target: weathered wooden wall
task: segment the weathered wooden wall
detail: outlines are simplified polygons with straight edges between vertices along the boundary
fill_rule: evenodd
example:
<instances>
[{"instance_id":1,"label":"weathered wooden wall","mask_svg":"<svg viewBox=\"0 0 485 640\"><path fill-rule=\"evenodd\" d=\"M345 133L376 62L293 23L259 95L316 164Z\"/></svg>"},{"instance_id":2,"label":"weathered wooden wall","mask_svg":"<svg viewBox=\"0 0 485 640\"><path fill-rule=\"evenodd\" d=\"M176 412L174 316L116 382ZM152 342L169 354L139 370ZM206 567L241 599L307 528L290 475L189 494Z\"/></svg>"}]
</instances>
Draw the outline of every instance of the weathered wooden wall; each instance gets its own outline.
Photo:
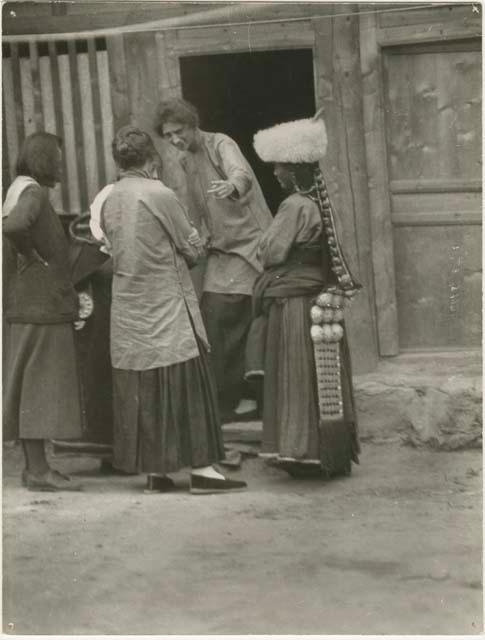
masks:
<instances>
[{"instance_id":1,"label":"weathered wooden wall","mask_svg":"<svg viewBox=\"0 0 485 640\"><path fill-rule=\"evenodd\" d=\"M85 210L96 190L115 175L109 148L114 129L131 121L153 133L153 116L158 100L182 94L179 61L182 56L308 47L314 55L316 105L324 107L329 134L329 153L322 165L336 207L351 267L366 288L357 299L348 320L357 371L372 370L380 356L393 355L404 349L455 348L478 345L480 337L480 156L480 54L478 49L481 21L474 4L379 13L370 11L370 5L329 4L316 16L312 5L299 5L297 15L309 17L292 23L279 7L279 21L112 35L100 40L85 38L82 42L52 43L39 45L34 38L6 46L3 71L4 139L3 174L10 178L19 143L26 133L41 128L58 132L65 140L67 181L54 198L58 209L72 214ZM165 180L184 197L184 181L172 151L155 135L156 143L164 159Z\"/></svg>"},{"instance_id":2,"label":"weathered wooden wall","mask_svg":"<svg viewBox=\"0 0 485 640\"><path fill-rule=\"evenodd\" d=\"M53 192L53 203L57 211L72 214L86 211L90 202L99 189L114 177L114 169L110 148L113 132L113 120L110 89L110 73L106 48L94 39L77 42L39 43L33 40L20 44L4 44L2 72L4 115L4 151L9 163L3 174L5 185L13 178L16 159L21 141L29 134L39 130L45 130L60 135L63 140L65 179Z\"/></svg>"}]
</instances>

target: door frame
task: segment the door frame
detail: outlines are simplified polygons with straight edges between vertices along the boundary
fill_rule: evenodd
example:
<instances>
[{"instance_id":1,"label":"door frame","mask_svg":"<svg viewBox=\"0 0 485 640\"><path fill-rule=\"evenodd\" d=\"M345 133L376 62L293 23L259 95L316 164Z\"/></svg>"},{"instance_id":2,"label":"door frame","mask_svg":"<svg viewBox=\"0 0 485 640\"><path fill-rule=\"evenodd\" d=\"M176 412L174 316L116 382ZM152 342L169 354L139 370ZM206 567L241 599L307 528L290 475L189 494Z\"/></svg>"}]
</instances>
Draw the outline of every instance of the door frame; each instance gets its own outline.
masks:
<instances>
[{"instance_id":1,"label":"door frame","mask_svg":"<svg viewBox=\"0 0 485 640\"><path fill-rule=\"evenodd\" d=\"M352 316L348 318L348 330L351 341L354 345L354 370L358 373L375 370L378 359L373 278L372 272L366 171L360 95L356 100L356 82L360 83L360 69L358 62L358 12L354 10L354 18L350 21L332 16L303 19L298 21L282 19L271 23L227 27L219 26L202 26L198 28L156 34L158 55L166 60L160 67L160 83L169 96L181 96L180 58L187 56L274 50L308 49L312 51L314 79L315 103L325 107L325 118L329 140L329 152L322 165L329 191L338 211L348 212L342 220L341 230L353 271L364 286L364 291L355 303ZM352 123L347 125L344 113L351 99ZM329 40L324 35L329 28L331 36Z\"/></svg>"}]
</instances>

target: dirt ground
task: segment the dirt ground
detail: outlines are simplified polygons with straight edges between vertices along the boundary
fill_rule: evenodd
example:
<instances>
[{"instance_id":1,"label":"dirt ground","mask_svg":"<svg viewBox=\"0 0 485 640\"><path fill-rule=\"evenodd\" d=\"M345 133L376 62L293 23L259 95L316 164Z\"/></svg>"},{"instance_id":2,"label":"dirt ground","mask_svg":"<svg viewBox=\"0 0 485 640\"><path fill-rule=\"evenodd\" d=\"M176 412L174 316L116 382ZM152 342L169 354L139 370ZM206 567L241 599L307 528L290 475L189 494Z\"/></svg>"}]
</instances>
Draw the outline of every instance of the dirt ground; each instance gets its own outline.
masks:
<instances>
[{"instance_id":1,"label":"dirt ground","mask_svg":"<svg viewBox=\"0 0 485 640\"><path fill-rule=\"evenodd\" d=\"M481 504L481 452L475 450L449 453L425 451L395 446L364 444L361 462L350 477L326 483L310 480L295 480L254 458L246 459L241 469L230 474L248 480L248 491L230 495L192 496L187 492L188 474L177 474L178 491L170 494L143 495L143 478L100 477L97 462L90 458L59 459L56 466L84 478L85 490L79 494L30 493L19 486L22 458L18 447L4 450L4 598L3 621L5 633L22 634L476 634L482 631Z\"/></svg>"}]
</instances>

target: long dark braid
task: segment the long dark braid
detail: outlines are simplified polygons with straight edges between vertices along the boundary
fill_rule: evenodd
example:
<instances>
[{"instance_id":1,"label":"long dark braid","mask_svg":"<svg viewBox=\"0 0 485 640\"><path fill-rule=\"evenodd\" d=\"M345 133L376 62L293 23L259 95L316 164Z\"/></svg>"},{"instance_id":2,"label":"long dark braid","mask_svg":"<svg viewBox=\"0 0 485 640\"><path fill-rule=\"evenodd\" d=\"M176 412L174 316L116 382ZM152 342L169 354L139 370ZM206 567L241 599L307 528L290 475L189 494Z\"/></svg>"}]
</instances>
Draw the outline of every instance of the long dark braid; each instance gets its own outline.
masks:
<instances>
[{"instance_id":1,"label":"long dark braid","mask_svg":"<svg viewBox=\"0 0 485 640\"><path fill-rule=\"evenodd\" d=\"M324 254L330 254L329 267L335 276L339 288L349 297L363 287L356 281L351 272L343 252L338 236L335 220L335 213L328 194L326 183L318 163L310 164L296 164L290 167L295 190L299 193L313 200L319 208L323 226L322 242L326 242Z\"/></svg>"},{"instance_id":2,"label":"long dark braid","mask_svg":"<svg viewBox=\"0 0 485 640\"><path fill-rule=\"evenodd\" d=\"M331 258L331 268L337 279L339 286L348 296L362 288L362 285L356 281L351 272L342 250L338 236L335 221L335 213L329 197L328 192L324 178L319 166L317 164L314 169L314 186L311 190L311 197L315 200L318 205L320 212L327 242Z\"/></svg>"}]
</instances>

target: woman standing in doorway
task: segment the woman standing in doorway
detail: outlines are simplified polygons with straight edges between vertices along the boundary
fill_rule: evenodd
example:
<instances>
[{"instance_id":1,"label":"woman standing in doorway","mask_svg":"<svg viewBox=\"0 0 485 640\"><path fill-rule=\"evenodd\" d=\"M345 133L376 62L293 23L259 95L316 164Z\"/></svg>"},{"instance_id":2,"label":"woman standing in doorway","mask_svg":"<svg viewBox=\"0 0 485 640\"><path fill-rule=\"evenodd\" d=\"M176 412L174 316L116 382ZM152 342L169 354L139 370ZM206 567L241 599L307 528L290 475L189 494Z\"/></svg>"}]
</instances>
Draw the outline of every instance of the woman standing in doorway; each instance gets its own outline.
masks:
<instances>
[{"instance_id":1,"label":"woman standing in doorway","mask_svg":"<svg viewBox=\"0 0 485 640\"><path fill-rule=\"evenodd\" d=\"M360 286L354 281L343 256L337 236L334 215L318 163L325 156L327 141L324 122L317 117L278 125L255 134L254 147L262 160L275 163L274 173L281 186L289 195L280 206L273 222L260 241L259 255L265 270L256 282L253 297L255 316L248 341L247 377L264 375L263 455L292 475L321 475L325 477L350 472L351 461L358 462L359 447L353 400L349 350L344 336L343 307Z\"/></svg>"},{"instance_id":2,"label":"woman standing in doorway","mask_svg":"<svg viewBox=\"0 0 485 640\"><path fill-rule=\"evenodd\" d=\"M111 357L113 370L114 420L114 467L128 473L144 472L148 474L146 492L169 491L174 483L166 475L186 466L191 467L191 493L223 492L244 488L246 483L225 478L211 465L224 457L223 445L214 385L208 363L208 344L188 266L195 264L201 252L201 241L173 192L158 180L159 157L150 136L136 127L126 126L118 131L112 145L113 155L119 170L119 179L109 191L100 211L100 230L112 252L113 272L111 319Z\"/></svg>"},{"instance_id":3,"label":"woman standing in doorway","mask_svg":"<svg viewBox=\"0 0 485 640\"><path fill-rule=\"evenodd\" d=\"M78 317L78 297L71 283L67 241L60 221L49 202L48 189L60 180L62 163L61 140L53 134L41 132L30 135L24 142L17 164L17 176L8 190L3 208L4 251L8 254L4 285L5 311L7 331L4 379L3 436L5 440L21 438L26 466L21 480L28 489L45 491L78 490L82 487L77 481L50 468L46 456L44 442L47 438L73 439L81 436L81 414L73 326Z\"/></svg>"}]
</instances>

